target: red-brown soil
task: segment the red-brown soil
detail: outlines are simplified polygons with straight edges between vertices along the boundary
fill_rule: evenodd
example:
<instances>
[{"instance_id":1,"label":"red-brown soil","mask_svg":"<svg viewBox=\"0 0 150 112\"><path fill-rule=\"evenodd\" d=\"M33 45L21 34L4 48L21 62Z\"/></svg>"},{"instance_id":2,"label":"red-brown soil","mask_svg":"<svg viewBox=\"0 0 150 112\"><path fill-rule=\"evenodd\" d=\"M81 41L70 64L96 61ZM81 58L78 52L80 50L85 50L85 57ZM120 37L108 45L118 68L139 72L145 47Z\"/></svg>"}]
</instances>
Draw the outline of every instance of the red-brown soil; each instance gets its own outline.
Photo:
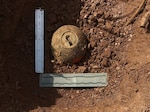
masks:
<instances>
[{"instance_id":1,"label":"red-brown soil","mask_svg":"<svg viewBox=\"0 0 150 112\"><path fill-rule=\"evenodd\" d=\"M150 27L144 29L140 27L140 22L142 17L146 11L150 10L150 1L148 1L143 11L140 12L133 23L126 26L125 24L139 6L142 0L66 0L51 0L47 1L25 0L14 0L16 1L8 0L1 0L0 3L0 75L0 112L150 112ZM77 72L75 73L91 72L89 73L98 72L106 72L108 75L108 87L88 88L40 88L38 83L39 79L38 75L34 71L34 10L39 7L42 7L45 11L45 72L65 73L69 72L70 73ZM72 65L59 65L54 59L51 54L50 45L52 35L57 28L67 24L77 25L85 34L89 41L87 53L85 57L80 63Z\"/></svg>"}]
</instances>

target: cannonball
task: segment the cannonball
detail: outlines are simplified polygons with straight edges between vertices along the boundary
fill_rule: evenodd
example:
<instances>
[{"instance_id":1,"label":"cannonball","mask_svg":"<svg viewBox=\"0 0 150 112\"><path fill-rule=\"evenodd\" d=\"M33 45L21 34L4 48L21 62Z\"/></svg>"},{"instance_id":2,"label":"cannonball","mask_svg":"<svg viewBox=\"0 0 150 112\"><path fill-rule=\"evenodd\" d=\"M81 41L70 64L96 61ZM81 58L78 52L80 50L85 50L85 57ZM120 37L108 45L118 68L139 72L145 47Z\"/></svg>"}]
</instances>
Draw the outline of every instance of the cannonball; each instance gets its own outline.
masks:
<instances>
[{"instance_id":1,"label":"cannonball","mask_svg":"<svg viewBox=\"0 0 150 112\"><path fill-rule=\"evenodd\" d=\"M84 56L86 52L87 46L87 39L83 32L77 27L72 25L66 25L62 26L55 31L52 37L51 44L52 53L55 59L60 63L78 63Z\"/></svg>"}]
</instances>

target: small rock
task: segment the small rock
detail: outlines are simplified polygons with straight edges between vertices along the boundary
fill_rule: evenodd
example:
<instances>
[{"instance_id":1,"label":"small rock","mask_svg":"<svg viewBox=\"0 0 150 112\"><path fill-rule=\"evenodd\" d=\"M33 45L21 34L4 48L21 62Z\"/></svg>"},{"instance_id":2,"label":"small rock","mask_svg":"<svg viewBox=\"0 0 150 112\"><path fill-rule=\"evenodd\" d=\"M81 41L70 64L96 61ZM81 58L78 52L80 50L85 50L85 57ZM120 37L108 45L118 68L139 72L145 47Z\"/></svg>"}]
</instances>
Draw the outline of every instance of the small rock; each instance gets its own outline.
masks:
<instances>
[{"instance_id":1,"label":"small rock","mask_svg":"<svg viewBox=\"0 0 150 112\"><path fill-rule=\"evenodd\" d=\"M117 27L113 27L113 33L117 35L117 36L121 36L120 35L121 30Z\"/></svg>"},{"instance_id":2,"label":"small rock","mask_svg":"<svg viewBox=\"0 0 150 112\"><path fill-rule=\"evenodd\" d=\"M102 16L104 13L105 12L101 10L97 12L96 10L93 14L93 15L98 18L102 17Z\"/></svg>"},{"instance_id":3,"label":"small rock","mask_svg":"<svg viewBox=\"0 0 150 112\"><path fill-rule=\"evenodd\" d=\"M112 30L113 26L113 25L108 22L107 21L105 25L107 30L110 31Z\"/></svg>"},{"instance_id":4,"label":"small rock","mask_svg":"<svg viewBox=\"0 0 150 112\"><path fill-rule=\"evenodd\" d=\"M115 43L115 46L119 45L117 44L119 43Z\"/></svg>"},{"instance_id":5,"label":"small rock","mask_svg":"<svg viewBox=\"0 0 150 112\"><path fill-rule=\"evenodd\" d=\"M81 25L86 24L88 23L87 19L84 19L81 21L80 22Z\"/></svg>"},{"instance_id":6,"label":"small rock","mask_svg":"<svg viewBox=\"0 0 150 112\"><path fill-rule=\"evenodd\" d=\"M97 92L100 92L104 89L102 88L95 88L94 90Z\"/></svg>"},{"instance_id":7,"label":"small rock","mask_svg":"<svg viewBox=\"0 0 150 112\"><path fill-rule=\"evenodd\" d=\"M122 15L122 11L118 11L118 15Z\"/></svg>"},{"instance_id":8,"label":"small rock","mask_svg":"<svg viewBox=\"0 0 150 112\"><path fill-rule=\"evenodd\" d=\"M88 23L93 26L94 26L94 27L98 25L98 21L97 18L92 15L90 15L88 19Z\"/></svg>"},{"instance_id":9,"label":"small rock","mask_svg":"<svg viewBox=\"0 0 150 112\"><path fill-rule=\"evenodd\" d=\"M109 58L111 55L112 51L110 49L106 49L102 54L101 56L104 57Z\"/></svg>"},{"instance_id":10,"label":"small rock","mask_svg":"<svg viewBox=\"0 0 150 112\"><path fill-rule=\"evenodd\" d=\"M62 108L65 110L68 110L67 106L66 108Z\"/></svg>"},{"instance_id":11,"label":"small rock","mask_svg":"<svg viewBox=\"0 0 150 112\"><path fill-rule=\"evenodd\" d=\"M71 95L70 98L72 99L76 96L73 95Z\"/></svg>"},{"instance_id":12,"label":"small rock","mask_svg":"<svg viewBox=\"0 0 150 112\"><path fill-rule=\"evenodd\" d=\"M92 28L90 28L90 34L93 34L94 33L94 29Z\"/></svg>"},{"instance_id":13,"label":"small rock","mask_svg":"<svg viewBox=\"0 0 150 112\"><path fill-rule=\"evenodd\" d=\"M89 50L91 48L91 44L89 42L88 47Z\"/></svg>"},{"instance_id":14,"label":"small rock","mask_svg":"<svg viewBox=\"0 0 150 112\"><path fill-rule=\"evenodd\" d=\"M78 90L75 92L78 94L81 92Z\"/></svg>"},{"instance_id":15,"label":"small rock","mask_svg":"<svg viewBox=\"0 0 150 112\"><path fill-rule=\"evenodd\" d=\"M87 69L87 67L83 66L79 66L77 70L78 73L84 73Z\"/></svg>"},{"instance_id":16,"label":"small rock","mask_svg":"<svg viewBox=\"0 0 150 112\"><path fill-rule=\"evenodd\" d=\"M117 41L118 45L119 45L123 42L123 38L118 38Z\"/></svg>"},{"instance_id":17,"label":"small rock","mask_svg":"<svg viewBox=\"0 0 150 112\"><path fill-rule=\"evenodd\" d=\"M92 66L93 69L97 69L100 68L96 65Z\"/></svg>"},{"instance_id":18,"label":"small rock","mask_svg":"<svg viewBox=\"0 0 150 112\"><path fill-rule=\"evenodd\" d=\"M90 40L90 44L93 49L96 45L96 41L94 40Z\"/></svg>"},{"instance_id":19,"label":"small rock","mask_svg":"<svg viewBox=\"0 0 150 112\"><path fill-rule=\"evenodd\" d=\"M120 69L119 65L117 68L116 66L116 70L120 70Z\"/></svg>"},{"instance_id":20,"label":"small rock","mask_svg":"<svg viewBox=\"0 0 150 112\"><path fill-rule=\"evenodd\" d=\"M129 43L132 39L128 39Z\"/></svg>"},{"instance_id":21,"label":"small rock","mask_svg":"<svg viewBox=\"0 0 150 112\"><path fill-rule=\"evenodd\" d=\"M56 60L51 60L51 63L54 63L55 61Z\"/></svg>"},{"instance_id":22,"label":"small rock","mask_svg":"<svg viewBox=\"0 0 150 112\"><path fill-rule=\"evenodd\" d=\"M98 27L99 25L102 29L105 28L105 20L101 18L99 18L98 21Z\"/></svg>"},{"instance_id":23,"label":"small rock","mask_svg":"<svg viewBox=\"0 0 150 112\"><path fill-rule=\"evenodd\" d=\"M88 14L85 14L83 18L86 19L89 17L90 13L86 13Z\"/></svg>"},{"instance_id":24,"label":"small rock","mask_svg":"<svg viewBox=\"0 0 150 112\"><path fill-rule=\"evenodd\" d=\"M101 18L99 18L98 21L98 23L104 24L105 22L105 20Z\"/></svg>"},{"instance_id":25,"label":"small rock","mask_svg":"<svg viewBox=\"0 0 150 112\"><path fill-rule=\"evenodd\" d=\"M109 67L110 66L110 62L109 62L108 58L103 58L101 62L101 64L105 67Z\"/></svg>"},{"instance_id":26,"label":"small rock","mask_svg":"<svg viewBox=\"0 0 150 112\"><path fill-rule=\"evenodd\" d=\"M105 12L104 14L104 18L107 19L109 18L110 14Z\"/></svg>"},{"instance_id":27,"label":"small rock","mask_svg":"<svg viewBox=\"0 0 150 112\"><path fill-rule=\"evenodd\" d=\"M131 34L128 36L132 38L134 36Z\"/></svg>"},{"instance_id":28,"label":"small rock","mask_svg":"<svg viewBox=\"0 0 150 112\"><path fill-rule=\"evenodd\" d=\"M103 48L106 48L108 45L109 44L108 41L102 41L101 44Z\"/></svg>"},{"instance_id":29,"label":"small rock","mask_svg":"<svg viewBox=\"0 0 150 112\"><path fill-rule=\"evenodd\" d=\"M77 69L78 68L77 65L73 65L72 68L73 69Z\"/></svg>"}]
</instances>

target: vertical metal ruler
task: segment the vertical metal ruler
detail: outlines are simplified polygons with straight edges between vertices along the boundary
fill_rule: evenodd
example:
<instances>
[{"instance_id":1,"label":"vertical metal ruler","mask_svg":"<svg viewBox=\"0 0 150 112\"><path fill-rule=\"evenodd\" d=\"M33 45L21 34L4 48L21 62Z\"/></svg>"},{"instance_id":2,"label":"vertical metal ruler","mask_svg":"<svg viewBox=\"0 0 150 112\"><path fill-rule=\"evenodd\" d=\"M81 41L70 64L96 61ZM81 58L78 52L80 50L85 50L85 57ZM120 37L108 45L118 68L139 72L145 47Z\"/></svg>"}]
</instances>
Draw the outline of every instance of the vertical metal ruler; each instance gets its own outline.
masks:
<instances>
[{"instance_id":1,"label":"vertical metal ruler","mask_svg":"<svg viewBox=\"0 0 150 112\"><path fill-rule=\"evenodd\" d=\"M40 8L41 9L36 9L35 12L35 72L38 73L44 73L44 10Z\"/></svg>"}]
</instances>

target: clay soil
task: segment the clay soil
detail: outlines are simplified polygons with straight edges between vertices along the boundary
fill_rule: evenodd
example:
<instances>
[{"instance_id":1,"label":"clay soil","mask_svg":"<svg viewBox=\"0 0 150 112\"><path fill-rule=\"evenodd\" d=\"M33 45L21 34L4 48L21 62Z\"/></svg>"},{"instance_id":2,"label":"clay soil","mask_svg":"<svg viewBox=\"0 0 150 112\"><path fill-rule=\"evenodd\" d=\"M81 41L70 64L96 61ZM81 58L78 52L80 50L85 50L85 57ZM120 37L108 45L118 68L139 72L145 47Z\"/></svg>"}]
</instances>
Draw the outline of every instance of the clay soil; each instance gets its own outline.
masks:
<instances>
[{"instance_id":1,"label":"clay soil","mask_svg":"<svg viewBox=\"0 0 150 112\"><path fill-rule=\"evenodd\" d=\"M127 26L126 23L128 21L143 0L49 0L45 1L37 0L1 0L0 3L0 112L150 112L150 24L147 29L145 29L140 27L140 21L143 16L150 8L150 1L148 0L146 5L142 11L137 16L132 23ZM39 88L39 76L34 71L34 10L39 7L45 8L45 71L53 73L88 73L95 73L106 72L108 75L108 87L88 88ZM69 65L59 65L54 59L51 54L50 45L52 35L57 28L67 24L76 25L83 31L89 40L87 53L83 60L77 64Z\"/></svg>"}]
</instances>

